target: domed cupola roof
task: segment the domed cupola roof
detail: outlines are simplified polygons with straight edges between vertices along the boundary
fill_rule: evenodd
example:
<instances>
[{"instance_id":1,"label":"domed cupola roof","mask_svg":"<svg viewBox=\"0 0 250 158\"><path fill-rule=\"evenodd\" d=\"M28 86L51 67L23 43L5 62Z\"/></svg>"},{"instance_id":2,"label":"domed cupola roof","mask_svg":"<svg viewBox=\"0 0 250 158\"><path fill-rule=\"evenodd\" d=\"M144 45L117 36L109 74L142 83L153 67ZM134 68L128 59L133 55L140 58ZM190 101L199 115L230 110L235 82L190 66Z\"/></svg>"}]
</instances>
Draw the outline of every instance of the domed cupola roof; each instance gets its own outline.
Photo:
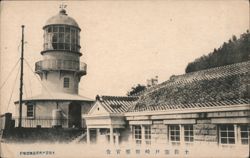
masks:
<instances>
[{"instance_id":1,"label":"domed cupola roof","mask_svg":"<svg viewBox=\"0 0 250 158\"><path fill-rule=\"evenodd\" d=\"M74 19L70 17L66 14L66 10L65 9L61 9L59 13L59 14L56 15L50 18L46 21L46 23L44 27L45 27L49 25L67 25L74 26L78 28L79 28L78 24L77 23Z\"/></svg>"}]
</instances>

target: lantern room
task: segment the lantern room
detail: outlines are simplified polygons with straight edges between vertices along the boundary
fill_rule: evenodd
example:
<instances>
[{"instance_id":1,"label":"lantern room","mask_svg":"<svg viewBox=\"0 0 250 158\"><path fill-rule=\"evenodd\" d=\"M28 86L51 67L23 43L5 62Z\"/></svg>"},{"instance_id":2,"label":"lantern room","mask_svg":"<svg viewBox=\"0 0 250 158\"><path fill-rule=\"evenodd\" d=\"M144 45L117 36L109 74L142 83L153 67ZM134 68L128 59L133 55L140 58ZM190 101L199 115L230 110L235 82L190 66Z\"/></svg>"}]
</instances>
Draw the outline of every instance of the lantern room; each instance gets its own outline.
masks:
<instances>
[{"instance_id":1,"label":"lantern room","mask_svg":"<svg viewBox=\"0 0 250 158\"><path fill-rule=\"evenodd\" d=\"M44 42L43 51L42 53L53 50L66 51L75 52L79 52L81 47L80 46L80 31L81 31L78 25L75 20L67 15L65 10L63 9L61 10L60 10L59 14L56 15L47 20L46 24L43 28L44 30Z\"/></svg>"}]
</instances>

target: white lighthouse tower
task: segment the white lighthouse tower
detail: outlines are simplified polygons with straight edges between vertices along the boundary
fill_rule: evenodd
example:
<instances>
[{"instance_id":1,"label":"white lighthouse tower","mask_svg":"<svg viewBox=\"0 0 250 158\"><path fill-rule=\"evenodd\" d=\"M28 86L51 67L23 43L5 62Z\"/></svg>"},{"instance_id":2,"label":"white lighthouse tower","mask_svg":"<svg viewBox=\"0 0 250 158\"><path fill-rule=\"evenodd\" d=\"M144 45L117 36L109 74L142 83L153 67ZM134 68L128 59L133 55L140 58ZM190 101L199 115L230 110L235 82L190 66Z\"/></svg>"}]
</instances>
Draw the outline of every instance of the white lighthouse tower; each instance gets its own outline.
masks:
<instances>
[{"instance_id":1,"label":"white lighthouse tower","mask_svg":"<svg viewBox=\"0 0 250 158\"><path fill-rule=\"evenodd\" d=\"M41 52L43 59L35 63L35 72L40 76L42 87L42 93L37 96L23 100L25 105L22 111L22 116L25 116L22 120L22 126L28 124L33 126L50 127L57 125L64 127L84 127L84 121L81 116L86 113L92 103L92 100L82 96L78 95L79 87L79 83L82 76L86 75L87 69L87 65L79 60L82 55L80 51L80 27L74 19L68 16L65 9L61 9L58 14L49 18L43 28L44 32L44 37L43 49Z\"/></svg>"},{"instance_id":2,"label":"white lighthouse tower","mask_svg":"<svg viewBox=\"0 0 250 158\"><path fill-rule=\"evenodd\" d=\"M80 62L80 56L82 55L80 52L80 32L81 30L75 20L67 15L65 10L63 8L58 14L48 19L44 27L43 26L44 34L44 48L41 53L43 56L43 60L36 63L36 73L40 75L42 82L47 89L43 89L43 93L47 93L48 90L51 92L60 93L78 94L78 87L81 77L86 74L87 64Z\"/></svg>"}]
</instances>

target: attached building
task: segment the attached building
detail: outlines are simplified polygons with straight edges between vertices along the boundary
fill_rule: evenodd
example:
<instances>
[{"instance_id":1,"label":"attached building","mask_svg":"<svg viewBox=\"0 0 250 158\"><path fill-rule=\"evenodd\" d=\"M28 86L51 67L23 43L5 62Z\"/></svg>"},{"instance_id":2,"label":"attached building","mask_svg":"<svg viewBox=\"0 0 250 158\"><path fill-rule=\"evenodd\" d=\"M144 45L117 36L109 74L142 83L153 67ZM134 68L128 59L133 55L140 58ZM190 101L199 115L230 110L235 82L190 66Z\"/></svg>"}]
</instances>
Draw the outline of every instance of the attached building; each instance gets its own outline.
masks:
<instances>
[{"instance_id":1,"label":"attached building","mask_svg":"<svg viewBox=\"0 0 250 158\"><path fill-rule=\"evenodd\" d=\"M128 140L127 127L127 123L124 115L138 98L139 97L129 97L107 96L97 96L96 101L94 105L88 113L89 114L83 116L85 119L87 127L87 142L98 143L105 142L103 143L113 142L114 144L118 144L121 142Z\"/></svg>"},{"instance_id":2,"label":"attached building","mask_svg":"<svg viewBox=\"0 0 250 158\"><path fill-rule=\"evenodd\" d=\"M249 150L250 114L250 61L194 72L172 77L167 81L148 89L140 96L136 97L127 104L121 101L120 97L111 97L105 96L102 102L98 99L88 114L84 115L88 129L93 128L93 120L100 128L108 122L102 119L98 120L102 115L109 116L110 120L105 135L109 136L118 133L116 139L120 139L119 144L131 144L139 146L163 145L178 146L187 146L201 144L209 144L213 146L236 146L244 149L243 151ZM99 135L98 130L96 135L92 135L93 133L89 132L87 137L99 139ZM119 127L115 128L116 122L110 118L119 116L118 122ZM109 143L113 144L113 139L109 139ZM112 98L112 100L105 101L105 98ZM123 108L123 110L117 110L116 107ZM123 97L123 99L129 99L132 97ZM87 142L92 142L89 138ZM97 112L100 110L104 112Z\"/></svg>"}]
</instances>

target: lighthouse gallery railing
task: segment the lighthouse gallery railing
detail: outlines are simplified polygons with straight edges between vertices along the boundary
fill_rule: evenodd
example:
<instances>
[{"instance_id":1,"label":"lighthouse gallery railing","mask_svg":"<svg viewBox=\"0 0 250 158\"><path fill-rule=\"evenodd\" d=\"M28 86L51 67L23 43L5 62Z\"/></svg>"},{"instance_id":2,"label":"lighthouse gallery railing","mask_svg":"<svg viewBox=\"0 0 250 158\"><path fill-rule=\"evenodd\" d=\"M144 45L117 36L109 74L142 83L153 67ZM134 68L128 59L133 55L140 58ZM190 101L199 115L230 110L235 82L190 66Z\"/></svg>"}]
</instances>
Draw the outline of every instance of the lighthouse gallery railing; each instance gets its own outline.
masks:
<instances>
[{"instance_id":1,"label":"lighthouse gallery railing","mask_svg":"<svg viewBox=\"0 0 250 158\"><path fill-rule=\"evenodd\" d=\"M86 72L87 68L87 64L86 64L82 62L70 60L63 60L57 59L59 60L51 59L49 60L45 60L36 62L35 67L35 71L50 70L66 70L77 71L81 71Z\"/></svg>"}]
</instances>

